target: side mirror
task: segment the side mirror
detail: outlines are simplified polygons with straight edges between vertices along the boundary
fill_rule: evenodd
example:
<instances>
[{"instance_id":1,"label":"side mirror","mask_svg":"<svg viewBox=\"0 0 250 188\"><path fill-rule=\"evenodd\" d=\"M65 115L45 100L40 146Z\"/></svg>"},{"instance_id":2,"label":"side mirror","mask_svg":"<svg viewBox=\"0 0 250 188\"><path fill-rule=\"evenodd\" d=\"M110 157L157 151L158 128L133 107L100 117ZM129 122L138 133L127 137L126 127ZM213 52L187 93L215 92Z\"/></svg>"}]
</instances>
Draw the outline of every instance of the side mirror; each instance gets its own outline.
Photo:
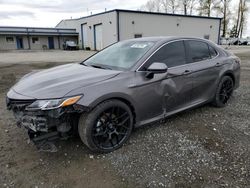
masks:
<instances>
[{"instance_id":1,"label":"side mirror","mask_svg":"<svg viewBox=\"0 0 250 188\"><path fill-rule=\"evenodd\" d=\"M152 63L147 69L146 78L152 79L154 76L154 74L159 74L166 73L168 69L167 65L164 63L154 62L156 63Z\"/></svg>"},{"instance_id":2,"label":"side mirror","mask_svg":"<svg viewBox=\"0 0 250 188\"><path fill-rule=\"evenodd\" d=\"M153 73L153 74L157 74L166 73L168 69L167 65L165 63L155 62L156 63L152 63L148 68L147 71Z\"/></svg>"}]
</instances>

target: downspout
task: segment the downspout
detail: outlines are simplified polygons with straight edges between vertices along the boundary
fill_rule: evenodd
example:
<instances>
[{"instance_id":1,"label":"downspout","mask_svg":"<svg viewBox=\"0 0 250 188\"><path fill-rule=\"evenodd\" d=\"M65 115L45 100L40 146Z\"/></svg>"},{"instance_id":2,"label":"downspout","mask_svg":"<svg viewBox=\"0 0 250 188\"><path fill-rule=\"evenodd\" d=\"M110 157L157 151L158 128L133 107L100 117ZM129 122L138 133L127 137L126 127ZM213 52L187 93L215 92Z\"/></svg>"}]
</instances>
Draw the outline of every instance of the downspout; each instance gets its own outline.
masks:
<instances>
[{"instance_id":1,"label":"downspout","mask_svg":"<svg viewBox=\"0 0 250 188\"><path fill-rule=\"evenodd\" d=\"M28 46L29 51L31 49L30 40L30 36L28 31L28 27L26 30L27 32Z\"/></svg>"},{"instance_id":2,"label":"downspout","mask_svg":"<svg viewBox=\"0 0 250 188\"><path fill-rule=\"evenodd\" d=\"M117 10L117 42L121 41L120 40L120 23L119 16L120 18L119 11L119 10Z\"/></svg>"}]
</instances>

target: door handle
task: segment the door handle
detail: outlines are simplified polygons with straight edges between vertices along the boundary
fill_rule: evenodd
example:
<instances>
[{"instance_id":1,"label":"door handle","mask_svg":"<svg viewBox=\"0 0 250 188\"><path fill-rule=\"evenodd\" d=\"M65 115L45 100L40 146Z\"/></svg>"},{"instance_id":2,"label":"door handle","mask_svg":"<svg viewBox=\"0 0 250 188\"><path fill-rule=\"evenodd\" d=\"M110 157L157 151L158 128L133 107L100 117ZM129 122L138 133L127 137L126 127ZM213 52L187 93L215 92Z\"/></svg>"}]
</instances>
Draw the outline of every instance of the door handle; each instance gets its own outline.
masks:
<instances>
[{"instance_id":1,"label":"door handle","mask_svg":"<svg viewBox=\"0 0 250 188\"><path fill-rule=\"evenodd\" d=\"M217 67L221 65L218 61L215 66Z\"/></svg>"},{"instance_id":2,"label":"door handle","mask_svg":"<svg viewBox=\"0 0 250 188\"><path fill-rule=\"evenodd\" d=\"M184 75L189 74L193 71L189 70L185 70L183 73Z\"/></svg>"}]
</instances>

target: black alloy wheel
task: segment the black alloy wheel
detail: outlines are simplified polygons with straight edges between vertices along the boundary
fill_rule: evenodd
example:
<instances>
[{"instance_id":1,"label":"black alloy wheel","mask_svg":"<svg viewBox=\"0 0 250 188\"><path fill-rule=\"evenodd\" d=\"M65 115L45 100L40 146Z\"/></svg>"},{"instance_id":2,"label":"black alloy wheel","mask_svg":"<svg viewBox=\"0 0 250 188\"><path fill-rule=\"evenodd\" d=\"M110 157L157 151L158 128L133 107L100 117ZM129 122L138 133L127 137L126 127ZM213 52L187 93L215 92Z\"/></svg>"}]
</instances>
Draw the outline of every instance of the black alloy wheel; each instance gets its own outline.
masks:
<instances>
[{"instance_id":1,"label":"black alloy wheel","mask_svg":"<svg viewBox=\"0 0 250 188\"><path fill-rule=\"evenodd\" d=\"M229 76L224 76L221 80L217 89L214 101L214 105L218 107L222 107L226 106L229 100L232 95L234 88L234 83L231 77Z\"/></svg>"},{"instance_id":2,"label":"black alloy wheel","mask_svg":"<svg viewBox=\"0 0 250 188\"><path fill-rule=\"evenodd\" d=\"M91 112L87 115L82 115L79 121L78 130L79 128L79 134L82 140L92 151L103 152L108 152L112 151L121 147L126 140L127 140L131 133L133 125L133 116L129 107L124 103L118 100L111 100L104 102L99 105Z\"/></svg>"},{"instance_id":3,"label":"black alloy wheel","mask_svg":"<svg viewBox=\"0 0 250 188\"><path fill-rule=\"evenodd\" d=\"M124 109L118 106L114 106L102 112L97 118L95 126L93 126L92 133L92 137L94 142L98 147L106 150L107 149L111 149L120 145L126 137L129 131L130 127L130 117L127 111Z\"/></svg>"},{"instance_id":4,"label":"black alloy wheel","mask_svg":"<svg viewBox=\"0 0 250 188\"><path fill-rule=\"evenodd\" d=\"M233 91L233 83L231 79L226 79L228 80L225 80L222 84L220 91L220 95L219 93L221 103L226 104L231 96Z\"/></svg>"}]
</instances>

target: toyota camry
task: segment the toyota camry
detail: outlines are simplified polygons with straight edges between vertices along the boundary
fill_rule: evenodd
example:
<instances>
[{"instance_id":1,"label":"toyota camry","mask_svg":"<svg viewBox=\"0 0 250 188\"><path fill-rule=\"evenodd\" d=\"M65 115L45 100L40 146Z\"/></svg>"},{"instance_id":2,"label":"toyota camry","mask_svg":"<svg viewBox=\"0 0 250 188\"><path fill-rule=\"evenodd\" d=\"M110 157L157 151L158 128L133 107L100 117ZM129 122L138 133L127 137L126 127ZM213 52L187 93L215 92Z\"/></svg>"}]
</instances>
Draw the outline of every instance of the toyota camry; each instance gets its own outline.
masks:
<instances>
[{"instance_id":1,"label":"toyota camry","mask_svg":"<svg viewBox=\"0 0 250 188\"><path fill-rule=\"evenodd\" d=\"M79 135L84 144L91 150L97 152L110 152L120 147L126 142L134 128L161 120L179 112L208 103L218 107L226 106L234 90L239 87L240 73L240 59L231 53L226 51L212 42L207 40L196 38L164 37L149 37L118 42L106 48L80 63L67 64L40 71L34 71L26 75L9 90L6 99L8 109L13 111L18 125L26 128L30 138L35 144L39 148L59 138L68 138L75 135Z\"/></svg>"}]
</instances>

